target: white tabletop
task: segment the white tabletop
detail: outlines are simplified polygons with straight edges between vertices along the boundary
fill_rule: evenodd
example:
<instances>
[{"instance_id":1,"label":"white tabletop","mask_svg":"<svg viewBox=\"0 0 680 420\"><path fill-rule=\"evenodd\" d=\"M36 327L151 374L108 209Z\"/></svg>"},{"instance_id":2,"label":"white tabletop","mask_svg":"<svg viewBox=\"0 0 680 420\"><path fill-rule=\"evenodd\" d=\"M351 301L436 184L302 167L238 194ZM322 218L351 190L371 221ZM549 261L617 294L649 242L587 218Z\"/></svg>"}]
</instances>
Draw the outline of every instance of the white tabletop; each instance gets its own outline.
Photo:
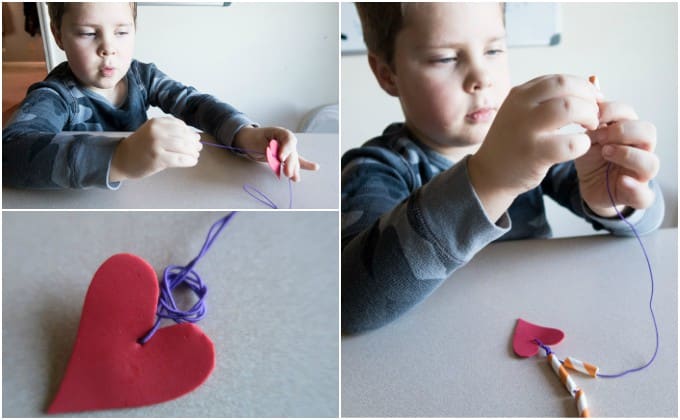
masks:
<instances>
[{"instance_id":1,"label":"white tabletop","mask_svg":"<svg viewBox=\"0 0 680 420\"><path fill-rule=\"evenodd\" d=\"M375 331L342 339L342 416L380 417L399 416L483 417L488 416L554 417L577 416L576 405L541 355L525 360L514 355L511 340L517 318L563 330L566 338L552 349L561 359L570 356L599 366L602 373L614 373L644 364L654 352L654 331L648 307L650 283L647 267L636 239L596 236L564 239L518 241L494 244L486 248L421 304L393 323ZM648 369L617 379L591 378L575 373L571 375L586 393L592 416L678 417L678 377L677 232L675 228L661 230L643 238L654 270L656 291L654 306L660 333L660 349L655 361Z\"/></svg>"},{"instance_id":2,"label":"white tabletop","mask_svg":"<svg viewBox=\"0 0 680 420\"><path fill-rule=\"evenodd\" d=\"M207 316L197 324L215 343L216 365L208 380L193 392L175 400L147 407L75 414L79 417L336 417L339 409L338 274L338 218L336 212L243 212L234 217L195 268L208 287ZM2 417L41 417L56 391L64 372L75 338L85 294L96 269L110 256L124 251L145 258L159 273L168 264L186 264L197 255L211 225L226 213L196 212L3 212L2 333Z\"/></svg>"},{"instance_id":3,"label":"white tabletop","mask_svg":"<svg viewBox=\"0 0 680 420\"><path fill-rule=\"evenodd\" d=\"M22 190L3 188L3 209L81 209L86 208L109 209L269 209L265 205L255 200L243 190L243 184L249 184L263 192L280 208L288 209L289 197L288 179L278 179L266 164L251 161L219 148L204 146L197 166L190 168L172 168L143 179L125 181L117 192L95 188L83 190ZM300 183L293 183L293 208L304 209L337 209L339 201L339 163L337 134L305 133L295 133L298 140L298 150L301 155L320 164L320 170L316 172L302 171ZM103 133L115 136L126 135L119 133Z\"/></svg>"}]
</instances>

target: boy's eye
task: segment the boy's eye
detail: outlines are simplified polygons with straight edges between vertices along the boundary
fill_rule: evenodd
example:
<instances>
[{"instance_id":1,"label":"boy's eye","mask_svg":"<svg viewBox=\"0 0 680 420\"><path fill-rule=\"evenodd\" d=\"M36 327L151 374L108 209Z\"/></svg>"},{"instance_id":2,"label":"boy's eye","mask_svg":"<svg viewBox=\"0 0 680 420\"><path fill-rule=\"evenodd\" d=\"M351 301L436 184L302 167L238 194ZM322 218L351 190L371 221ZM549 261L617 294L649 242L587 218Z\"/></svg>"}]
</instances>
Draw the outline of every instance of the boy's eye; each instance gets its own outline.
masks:
<instances>
[{"instance_id":1,"label":"boy's eye","mask_svg":"<svg viewBox=\"0 0 680 420\"><path fill-rule=\"evenodd\" d=\"M116 33L116 35L123 36L128 34L129 33L124 31L120 31Z\"/></svg>"},{"instance_id":2,"label":"boy's eye","mask_svg":"<svg viewBox=\"0 0 680 420\"><path fill-rule=\"evenodd\" d=\"M82 32L78 34L80 35L78 36L87 37L93 37L97 34L93 32Z\"/></svg>"},{"instance_id":3,"label":"boy's eye","mask_svg":"<svg viewBox=\"0 0 680 420\"><path fill-rule=\"evenodd\" d=\"M490 49L492 50L488 50L487 53L489 55L496 55L500 54L504 52L504 50L500 49Z\"/></svg>"},{"instance_id":4,"label":"boy's eye","mask_svg":"<svg viewBox=\"0 0 680 420\"><path fill-rule=\"evenodd\" d=\"M456 62L458 59L457 57L453 56L448 56L450 57L445 57L437 58L432 61L435 63L440 63L444 64Z\"/></svg>"}]
</instances>

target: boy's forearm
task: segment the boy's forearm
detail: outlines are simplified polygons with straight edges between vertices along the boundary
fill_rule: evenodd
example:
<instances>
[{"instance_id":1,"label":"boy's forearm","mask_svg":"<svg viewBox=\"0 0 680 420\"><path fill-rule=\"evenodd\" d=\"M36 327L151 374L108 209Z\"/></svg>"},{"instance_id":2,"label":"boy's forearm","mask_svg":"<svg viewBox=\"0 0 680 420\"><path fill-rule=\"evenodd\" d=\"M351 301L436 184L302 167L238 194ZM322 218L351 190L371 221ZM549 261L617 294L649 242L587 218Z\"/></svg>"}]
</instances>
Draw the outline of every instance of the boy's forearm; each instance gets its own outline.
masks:
<instances>
[{"instance_id":1,"label":"boy's forearm","mask_svg":"<svg viewBox=\"0 0 680 420\"><path fill-rule=\"evenodd\" d=\"M493 221L497 221L507 210L519 194L511 191L507 191L497 186L489 176L489 172L488 168L483 168L481 162L473 155L468 160L468 170L470 182L476 193L482 205L487 216Z\"/></svg>"},{"instance_id":2,"label":"boy's forearm","mask_svg":"<svg viewBox=\"0 0 680 420\"><path fill-rule=\"evenodd\" d=\"M111 157L119 139L96 135L63 133L58 134L33 132L24 134L18 138L13 136L5 137L3 132L3 183L8 186L19 188L54 189L95 187L115 189L119 186L108 181L107 176Z\"/></svg>"},{"instance_id":3,"label":"boy's forearm","mask_svg":"<svg viewBox=\"0 0 680 420\"><path fill-rule=\"evenodd\" d=\"M164 111L182 120L189 125L200 129L210 134L225 145L231 146L235 136L240 129L245 126L259 126L255 122L229 104L218 99L211 95L200 92L191 86L187 86L170 78L152 64L144 65L140 63L140 71L149 91L149 101L151 105L157 106Z\"/></svg>"},{"instance_id":4,"label":"boy's forearm","mask_svg":"<svg viewBox=\"0 0 680 420\"><path fill-rule=\"evenodd\" d=\"M408 211L409 204L403 203L385 216L389 221L379 220L344 245L342 253L342 329L344 333L352 334L380 327L396 319L421 301L441 284L449 276L452 261L441 261L435 250L427 245L425 239L418 239L417 228L405 225L409 223ZM405 230L412 230L410 235Z\"/></svg>"},{"instance_id":5,"label":"boy's forearm","mask_svg":"<svg viewBox=\"0 0 680 420\"><path fill-rule=\"evenodd\" d=\"M504 216L498 226L491 223L484 214L479 201L475 198L466 173L466 162L462 162L433 179L392 210L384 214L351 239L346 239L342 253L342 324L344 333L354 333L378 327L395 319L417 304L433 291L456 270L465 264L482 248L509 230L509 220ZM343 208L343 233L351 229L352 208ZM371 208L370 203L363 202L362 208Z\"/></svg>"}]
</instances>

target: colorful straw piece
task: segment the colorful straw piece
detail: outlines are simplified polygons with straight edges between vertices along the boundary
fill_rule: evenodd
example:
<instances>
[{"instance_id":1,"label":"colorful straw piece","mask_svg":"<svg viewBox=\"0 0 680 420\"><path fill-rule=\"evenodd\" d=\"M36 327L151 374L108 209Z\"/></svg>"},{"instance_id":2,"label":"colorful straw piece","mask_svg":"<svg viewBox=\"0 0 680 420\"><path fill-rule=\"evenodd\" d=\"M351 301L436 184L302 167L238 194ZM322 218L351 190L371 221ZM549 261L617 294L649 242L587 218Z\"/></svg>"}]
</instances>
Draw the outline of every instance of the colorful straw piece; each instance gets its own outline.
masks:
<instances>
[{"instance_id":1,"label":"colorful straw piece","mask_svg":"<svg viewBox=\"0 0 680 420\"><path fill-rule=\"evenodd\" d=\"M590 417L590 415L586 396L583 390L579 389L576 394L575 398L576 398L578 412L580 417L585 418Z\"/></svg>"},{"instance_id":2,"label":"colorful straw piece","mask_svg":"<svg viewBox=\"0 0 680 420\"><path fill-rule=\"evenodd\" d=\"M599 371L598 367L588 363L579 360L572 357L568 357L564 360L563 364L566 368L588 375L592 377L597 377Z\"/></svg>"},{"instance_id":3,"label":"colorful straw piece","mask_svg":"<svg viewBox=\"0 0 680 420\"><path fill-rule=\"evenodd\" d=\"M600 85L597 76L593 75L590 75L588 79L590 83L594 85L599 91L600 89Z\"/></svg>"},{"instance_id":4,"label":"colorful straw piece","mask_svg":"<svg viewBox=\"0 0 680 420\"><path fill-rule=\"evenodd\" d=\"M557 375L562 383L570 394L575 397L576 393L579 389L560 361L553 352L547 355L547 357L549 362L553 370Z\"/></svg>"},{"instance_id":5,"label":"colorful straw piece","mask_svg":"<svg viewBox=\"0 0 680 420\"><path fill-rule=\"evenodd\" d=\"M585 394L582 389L580 389L568 373L566 369L555 354L551 352L547 356L549 362L553 370L567 390L576 400L578 412L580 417L589 417L589 411Z\"/></svg>"}]
</instances>

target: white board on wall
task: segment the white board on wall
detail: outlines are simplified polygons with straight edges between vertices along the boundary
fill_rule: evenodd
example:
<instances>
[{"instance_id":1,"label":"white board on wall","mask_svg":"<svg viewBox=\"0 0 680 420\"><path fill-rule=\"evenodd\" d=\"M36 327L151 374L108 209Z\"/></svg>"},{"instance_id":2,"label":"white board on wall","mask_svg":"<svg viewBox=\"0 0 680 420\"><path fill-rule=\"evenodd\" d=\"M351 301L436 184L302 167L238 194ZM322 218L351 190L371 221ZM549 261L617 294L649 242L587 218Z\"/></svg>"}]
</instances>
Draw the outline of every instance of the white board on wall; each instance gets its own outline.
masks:
<instances>
[{"instance_id":1,"label":"white board on wall","mask_svg":"<svg viewBox=\"0 0 680 420\"><path fill-rule=\"evenodd\" d=\"M507 42L509 47L544 46L551 46L556 45L560 42L561 34L561 17L559 4L555 3L506 3L506 18ZM361 25L354 3L341 3L341 41L343 54L361 54L367 52L363 39Z\"/></svg>"}]
</instances>

